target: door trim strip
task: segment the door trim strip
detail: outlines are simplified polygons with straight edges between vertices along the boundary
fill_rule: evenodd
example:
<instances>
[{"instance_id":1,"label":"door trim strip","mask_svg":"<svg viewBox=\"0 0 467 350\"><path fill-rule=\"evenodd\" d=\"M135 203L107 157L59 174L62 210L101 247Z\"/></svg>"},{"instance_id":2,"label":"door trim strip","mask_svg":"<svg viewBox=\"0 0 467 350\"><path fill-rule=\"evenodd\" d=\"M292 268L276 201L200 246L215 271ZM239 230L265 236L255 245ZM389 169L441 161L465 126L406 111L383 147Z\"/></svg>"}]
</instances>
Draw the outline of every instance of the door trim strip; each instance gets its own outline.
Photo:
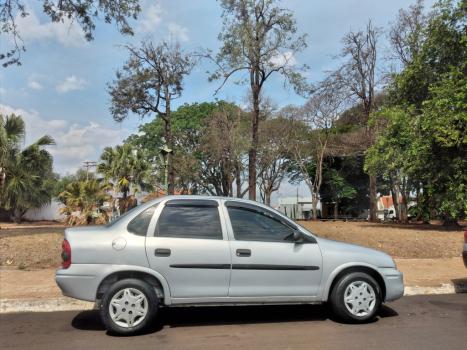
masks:
<instances>
[{"instance_id":1,"label":"door trim strip","mask_svg":"<svg viewBox=\"0 0 467 350\"><path fill-rule=\"evenodd\" d=\"M233 264L231 269L244 270L319 270L319 266L313 266L291 265L279 265L259 264Z\"/></svg>"},{"instance_id":2,"label":"door trim strip","mask_svg":"<svg viewBox=\"0 0 467 350\"><path fill-rule=\"evenodd\" d=\"M229 269L231 268L237 270L290 270L294 271L315 270L320 270L319 266L313 266L291 265L280 265L258 264L232 264L234 265L226 264L173 264L169 266L172 268L203 269Z\"/></svg>"},{"instance_id":3,"label":"door trim strip","mask_svg":"<svg viewBox=\"0 0 467 350\"><path fill-rule=\"evenodd\" d=\"M174 264L169 266L172 268L179 268L198 269L230 269L232 265L228 264Z\"/></svg>"}]
</instances>

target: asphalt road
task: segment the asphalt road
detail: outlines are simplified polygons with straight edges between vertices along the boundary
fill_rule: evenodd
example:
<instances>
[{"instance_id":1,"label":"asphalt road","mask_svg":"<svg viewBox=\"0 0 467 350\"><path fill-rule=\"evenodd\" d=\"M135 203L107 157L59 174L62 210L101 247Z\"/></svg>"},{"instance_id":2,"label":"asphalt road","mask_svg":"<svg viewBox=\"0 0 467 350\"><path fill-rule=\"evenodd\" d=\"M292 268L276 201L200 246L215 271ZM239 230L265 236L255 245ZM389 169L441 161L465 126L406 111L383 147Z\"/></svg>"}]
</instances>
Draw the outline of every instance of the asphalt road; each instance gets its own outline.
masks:
<instances>
[{"instance_id":1,"label":"asphalt road","mask_svg":"<svg viewBox=\"0 0 467 350\"><path fill-rule=\"evenodd\" d=\"M148 334L131 337L118 337L107 334L100 322L97 311L0 314L0 349L7 349L166 349L347 349L389 349L393 350L410 349L443 349L467 349L467 294L421 296L405 297L384 307L376 321L363 325L342 324L334 320L326 306L275 306L178 308L161 310L160 320Z\"/></svg>"}]
</instances>

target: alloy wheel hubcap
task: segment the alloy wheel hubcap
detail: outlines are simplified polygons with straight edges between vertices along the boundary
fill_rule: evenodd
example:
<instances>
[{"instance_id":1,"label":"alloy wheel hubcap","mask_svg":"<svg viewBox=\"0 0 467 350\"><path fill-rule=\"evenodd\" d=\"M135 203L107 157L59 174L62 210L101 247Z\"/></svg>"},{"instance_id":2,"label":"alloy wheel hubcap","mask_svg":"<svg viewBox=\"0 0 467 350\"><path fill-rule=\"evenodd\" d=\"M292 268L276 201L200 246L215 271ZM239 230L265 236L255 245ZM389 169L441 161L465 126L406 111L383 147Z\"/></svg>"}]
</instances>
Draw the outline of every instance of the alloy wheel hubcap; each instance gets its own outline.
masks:
<instances>
[{"instance_id":1,"label":"alloy wheel hubcap","mask_svg":"<svg viewBox=\"0 0 467 350\"><path fill-rule=\"evenodd\" d=\"M146 296L140 290L133 288L126 288L117 292L112 298L109 304L109 312L112 320L118 325L125 328L135 327L143 321L147 314L148 310L148 304Z\"/></svg>"},{"instance_id":2,"label":"alloy wheel hubcap","mask_svg":"<svg viewBox=\"0 0 467 350\"><path fill-rule=\"evenodd\" d=\"M375 306L376 302L376 294L373 288L369 283L362 281L355 281L348 285L344 293L344 302L347 309L350 313L356 316L362 317L366 316L371 313Z\"/></svg>"}]
</instances>

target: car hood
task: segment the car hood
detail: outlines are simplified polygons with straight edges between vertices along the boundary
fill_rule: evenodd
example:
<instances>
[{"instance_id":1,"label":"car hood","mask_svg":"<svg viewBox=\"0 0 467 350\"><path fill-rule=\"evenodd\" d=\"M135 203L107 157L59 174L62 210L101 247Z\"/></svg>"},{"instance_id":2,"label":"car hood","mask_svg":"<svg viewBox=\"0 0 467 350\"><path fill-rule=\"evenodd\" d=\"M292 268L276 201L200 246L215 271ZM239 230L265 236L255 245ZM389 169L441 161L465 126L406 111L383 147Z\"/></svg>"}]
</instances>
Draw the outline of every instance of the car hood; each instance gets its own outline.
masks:
<instances>
[{"instance_id":1,"label":"car hood","mask_svg":"<svg viewBox=\"0 0 467 350\"><path fill-rule=\"evenodd\" d=\"M361 262L383 268L384 267L396 267L394 261L391 256L381 251L353 244L316 237L324 259L334 259L343 262Z\"/></svg>"}]
</instances>

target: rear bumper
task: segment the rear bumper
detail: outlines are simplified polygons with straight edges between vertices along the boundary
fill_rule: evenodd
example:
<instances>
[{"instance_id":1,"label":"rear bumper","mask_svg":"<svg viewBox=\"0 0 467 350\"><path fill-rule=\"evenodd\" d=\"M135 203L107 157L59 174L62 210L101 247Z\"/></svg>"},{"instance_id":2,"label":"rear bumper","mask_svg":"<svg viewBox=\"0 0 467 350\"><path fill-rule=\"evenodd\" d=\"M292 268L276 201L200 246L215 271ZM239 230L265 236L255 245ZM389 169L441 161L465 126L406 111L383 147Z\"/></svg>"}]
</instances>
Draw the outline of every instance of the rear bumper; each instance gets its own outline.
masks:
<instances>
[{"instance_id":1,"label":"rear bumper","mask_svg":"<svg viewBox=\"0 0 467 350\"><path fill-rule=\"evenodd\" d=\"M55 279L57 284L62 291L63 295L77 299L89 301L95 301L98 287L101 279L95 275L89 265L72 265L67 269L58 269L56 272Z\"/></svg>"},{"instance_id":2,"label":"rear bumper","mask_svg":"<svg viewBox=\"0 0 467 350\"><path fill-rule=\"evenodd\" d=\"M386 288L386 292L385 299L386 302L395 300L400 298L403 296L404 292L403 274L395 268L379 268L380 272L384 280Z\"/></svg>"}]
</instances>

